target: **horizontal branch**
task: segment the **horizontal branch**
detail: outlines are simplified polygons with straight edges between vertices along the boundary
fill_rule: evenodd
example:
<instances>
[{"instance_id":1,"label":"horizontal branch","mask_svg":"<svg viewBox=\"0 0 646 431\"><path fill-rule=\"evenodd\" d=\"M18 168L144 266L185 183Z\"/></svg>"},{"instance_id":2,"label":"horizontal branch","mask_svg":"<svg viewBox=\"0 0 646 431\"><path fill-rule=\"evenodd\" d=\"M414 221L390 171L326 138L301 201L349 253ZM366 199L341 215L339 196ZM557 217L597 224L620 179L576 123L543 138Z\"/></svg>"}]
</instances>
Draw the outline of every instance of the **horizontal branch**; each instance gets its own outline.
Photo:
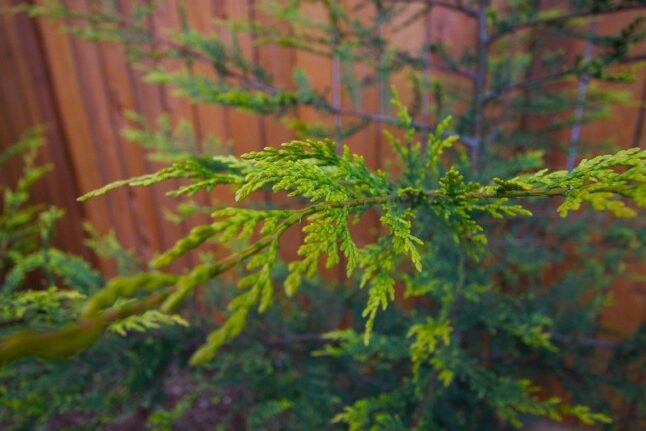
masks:
<instances>
[{"instance_id":1,"label":"horizontal branch","mask_svg":"<svg viewBox=\"0 0 646 431\"><path fill-rule=\"evenodd\" d=\"M442 72L446 72L455 74L473 81L476 79L476 75L474 71L467 69L461 67L457 65L439 64L434 63L429 66L433 69L436 69ZM398 50L395 54L400 60L404 62L409 64L413 63L417 63L424 67L428 67L428 64L424 64L422 59L414 57L409 53L402 50Z\"/></svg>"},{"instance_id":2,"label":"horizontal branch","mask_svg":"<svg viewBox=\"0 0 646 431\"><path fill-rule=\"evenodd\" d=\"M320 202L291 212L272 233L265 236L241 251L228 256L211 265L204 265L196 267L189 273L176 278L165 287L145 297L128 302L122 306L108 309L104 311L95 311L62 328L42 331L31 329L16 332L0 340L0 364L5 364L26 356L53 357L70 356L88 348L98 340L111 323L157 308L164 312L171 312L185 300L189 294L209 280L242 263L277 241L288 228L303 221L309 216L333 208L354 208L364 206L372 206L394 201L407 202L416 201L420 199L449 200L456 197L443 191L435 189L427 190L401 189L396 193L378 196L372 196L337 202ZM489 187L460 195L461 200L566 196L571 190L567 187L545 187L526 190L502 190ZM622 194L622 190L615 190L611 187L605 189L595 189L595 192ZM92 300L100 296L100 293L86 301L86 305L92 305ZM133 292L137 292L138 286L134 286ZM99 305L104 303L102 295Z\"/></svg>"},{"instance_id":3,"label":"horizontal branch","mask_svg":"<svg viewBox=\"0 0 646 431\"><path fill-rule=\"evenodd\" d=\"M451 197L444 192L437 190L411 190L410 193L406 192L389 195L377 196L373 196L369 197L337 202L325 202L307 207L301 210L311 214L332 208L348 208L377 205L388 202L393 202L397 201L404 202L421 197L429 199L450 199ZM466 193L463 197L466 199L475 199L514 198L547 197L564 196L569 190L565 188L554 188L552 189L508 190L500 192L482 191Z\"/></svg>"},{"instance_id":4,"label":"horizontal branch","mask_svg":"<svg viewBox=\"0 0 646 431\"><path fill-rule=\"evenodd\" d=\"M392 124L398 124L401 120L396 116L370 112L336 106L328 100L324 98L318 98L312 105L321 109L329 114L353 117L374 122ZM247 85L251 89L262 91L268 94L273 95L278 94L282 90L276 87L258 80L230 70L230 69L220 70L225 76L242 82ZM158 42L186 54L192 55L201 60L212 64L213 60L204 54L192 48L186 47L171 40L166 38L153 35L149 35ZM470 79L474 79L474 75L471 71L460 69L456 69L449 66L437 66L444 71L455 73ZM418 122L413 122L412 126L417 130L421 132L431 132L435 130L435 126ZM468 136L460 136L460 142L468 147L473 148L477 145L476 139ZM397 55L402 55L401 50Z\"/></svg>"},{"instance_id":5,"label":"horizontal branch","mask_svg":"<svg viewBox=\"0 0 646 431\"><path fill-rule=\"evenodd\" d=\"M614 349L621 343L617 341L606 340L602 340L587 338L583 338L574 336L564 335L556 333L551 333L550 336L555 341L565 344L578 344L578 345L604 349Z\"/></svg>"},{"instance_id":6,"label":"horizontal branch","mask_svg":"<svg viewBox=\"0 0 646 431\"><path fill-rule=\"evenodd\" d=\"M327 338L325 334L318 334L314 333L312 334L300 334L281 336L283 337L275 336L269 337L261 339L261 342L270 346L275 345L287 345L310 342L318 343L321 342L330 342L331 340Z\"/></svg>"},{"instance_id":7,"label":"horizontal branch","mask_svg":"<svg viewBox=\"0 0 646 431\"><path fill-rule=\"evenodd\" d=\"M326 202L309 206L300 211L307 211L307 214L312 214L323 210L327 208L350 208L354 207L378 205L383 203L396 201L403 202L415 200L421 197L429 199L452 199L453 197L442 191L438 190L401 190L396 194L361 198L340 202ZM495 199L506 198L510 199L542 197L565 197L572 189L565 187L546 187L544 188L536 188L525 190L504 190L486 189L474 192L465 193L461 198L476 200ZM600 193L612 193L625 197L629 197L624 190L618 190L611 187L603 189L596 189L595 192Z\"/></svg>"},{"instance_id":8,"label":"horizontal branch","mask_svg":"<svg viewBox=\"0 0 646 431\"><path fill-rule=\"evenodd\" d=\"M397 117L392 115L367 112L350 108L336 107L329 105L325 107L325 111L334 114L348 116L379 123L383 123L397 125L402 121ZM420 132L433 132L436 127L431 125L415 121L411 126ZM468 147L474 147L476 141L475 138L468 136L459 136L459 142L460 142ZM447 136L450 134L444 134Z\"/></svg>"},{"instance_id":9,"label":"horizontal branch","mask_svg":"<svg viewBox=\"0 0 646 431\"><path fill-rule=\"evenodd\" d=\"M623 12L634 10L646 10L646 4L627 4L618 6L613 9L605 10L596 10L592 9L584 11L576 12L549 18L539 18L516 23L491 34L486 43L492 44L501 37L519 30L539 26L551 26L562 25L572 20L580 18Z\"/></svg>"},{"instance_id":10,"label":"horizontal branch","mask_svg":"<svg viewBox=\"0 0 646 431\"><path fill-rule=\"evenodd\" d=\"M276 234L269 237L263 238L240 252L227 256L216 263L207 267L200 265L187 274L177 279L174 289L170 287L166 289L127 303L122 306L84 317L61 328L48 330L39 330L29 329L16 332L0 340L0 365L14 361L27 356L36 356L45 358L70 356L80 352L92 346L111 324L131 316L143 313L158 307L165 312L170 312L186 298L195 288L200 287L204 283L188 282L188 287L181 290L177 289L183 285L182 280L209 280L227 271L265 248L279 235L301 216L294 216L288 219L288 224L279 228ZM93 299L89 298L88 303Z\"/></svg>"},{"instance_id":11,"label":"horizontal branch","mask_svg":"<svg viewBox=\"0 0 646 431\"><path fill-rule=\"evenodd\" d=\"M488 103L504 95L514 91L527 88L538 85L560 80L568 76L575 76L584 71L580 67L575 66L549 74L509 84L500 88L492 90L484 96L483 103ZM607 66L628 64L646 61L646 54L641 54L616 60L607 64ZM590 78L595 79L592 75Z\"/></svg>"},{"instance_id":12,"label":"horizontal branch","mask_svg":"<svg viewBox=\"0 0 646 431\"><path fill-rule=\"evenodd\" d=\"M433 7L443 8L455 11L463 14L469 17L473 18L477 17L477 10L464 5L460 1L456 2L441 0L386 0L386 2L391 3L416 4L424 4L428 6Z\"/></svg>"},{"instance_id":13,"label":"horizontal branch","mask_svg":"<svg viewBox=\"0 0 646 431\"><path fill-rule=\"evenodd\" d=\"M70 356L84 350L94 344L111 323L121 320L133 315L139 314L154 308L162 303L171 291L169 290L164 292L159 292L138 300L127 303L120 307L108 310L96 316L79 320L59 329L47 330L40 330L30 329L16 332L0 340L0 366L27 356L35 356L47 358Z\"/></svg>"}]
</instances>

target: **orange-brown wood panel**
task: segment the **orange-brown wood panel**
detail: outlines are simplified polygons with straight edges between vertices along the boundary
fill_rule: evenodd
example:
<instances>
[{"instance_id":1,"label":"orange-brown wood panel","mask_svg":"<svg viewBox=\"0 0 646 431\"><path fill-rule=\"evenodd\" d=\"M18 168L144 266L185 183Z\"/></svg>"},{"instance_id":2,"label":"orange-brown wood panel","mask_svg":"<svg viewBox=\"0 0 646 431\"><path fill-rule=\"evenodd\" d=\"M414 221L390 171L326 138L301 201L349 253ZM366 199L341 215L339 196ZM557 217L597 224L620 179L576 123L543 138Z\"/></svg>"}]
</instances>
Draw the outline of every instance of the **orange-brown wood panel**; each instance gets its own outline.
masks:
<instances>
[{"instance_id":1,"label":"orange-brown wood panel","mask_svg":"<svg viewBox=\"0 0 646 431\"><path fill-rule=\"evenodd\" d=\"M252 151L257 151L263 147L261 131L261 122L257 115L232 109L228 118L231 139L234 143L234 153L238 155L245 152ZM227 0L222 2L223 6L225 7L227 18L237 20L245 20L249 18L250 14L250 2L247 0ZM253 55L253 49L251 35L242 35L240 38L241 48L245 55L250 59ZM231 40L231 34L225 35L225 40Z\"/></svg>"},{"instance_id":2,"label":"orange-brown wood panel","mask_svg":"<svg viewBox=\"0 0 646 431\"><path fill-rule=\"evenodd\" d=\"M230 151L229 109L216 105L200 103L192 106L193 110L194 126L200 139L199 150L205 155L213 155ZM192 30L197 31L210 38L221 38L222 34L226 31L218 20L226 16L225 6L219 2L200 0L186 8L186 18ZM227 187L216 187L212 192L201 192L196 198L201 205L211 208L231 205L234 201L233 194ZM218 79L212 66L203 59L198 59L191 65L191 73L199 77L205 77L209 79ZM203 249L207 249L220 257L225 257L226 251L219 247L204 246ZM210 222L210 217L202 216L197 222L206 223ZM219 147L215 148L207 146L209 142L220 143Z\"/></svg>"},{"instance_id":3,"label":"orange-brown wood panel","mask_svg":"<svg viewBox=\"0 0 646 431\"><path fill-rule=\"evenodd\" d=\"M168 85L160 86L162 111L169 116L171 123L175 126L181 121L188 121L196 129L198 138L201 134L199 127L199 120L194 107L187 98L174 96L175 89ZM158 38L169 37L167 33L180 31L182 27L179 11L180 3L173 1L164 1L153 15L152 24L152 29ZM175 234L172 238L173 244L196 223L191 220L184 220L175 226ZM164 65L174 70L179 70L187 67L187 63L180 59L164 60ZM191 267L196 263L194 254L188 254L177 260L179 265ZM178 203L185 202L186 198L166 199L166 209L173 211ZM180 182L173 182L175 187L180 186ZM197 3L193 3L193 7L198 7Z\"/></svg>"},{"instance_id":4,"label":"orange-brown wood panel","mask_svg":"<svg viewBox=\"0 0 646 431\"><path fill-rule=\"evenodd\" d=\"M144 72L130 65L125 65L132 99L132 106L135 111L143 116L149 124L153 124L166 109L164 102L166 96L164 90L160 86L143 83ZM186 230L181 227L164 220L163 213L164 209L173 207L174 201L166 196L166 192L173 188L170 184L164 183L146 189L157 217L156 237L151 244L153 253L171 246L182 234ZM162 168L163 164L150 161L145 159L142 166L130 166L137 172L129 172L129 175L139 175L155 171ZM120 11L127 15L135 4L136 0L123 0L119 3ZM149 33L154 33L155 27L152 18L147 23ZM139 143L129 143L129 150L134 149ZM116 87L114 91L121 91L121 87Z\"/></svg>"},{"instance_id":5,"label":"orange-brown wood panel","mask_svg":"<svg viewBox=\"0 0 646 431\"><path fill-rule=\"evenodd\" d=\"M601 142L606 139L619 146L625 148L632 146L646 148L646 134L642 125L641 129L638 123L646 121L643 108L646 104L646 69L642 62L641 70L635 82L630 84L602 84L606 88L618 93L622 92L630 98L631 102L626 104L617 104L611 108L607 119L595 122L583 128L582 139L587 140L584 145ZM610 293L611 301L603 316L603 323L621 333L627 333L635 329L646 317L646 284L643 279L646 272L646 258L633 262L629 262L627 266L627 275L613 284ZM615 33L635 18L634 14L623 13L598 22L598 29L601 34ZM643 50L634 54L644 54Z\"/></svg>"},{"instance_id":6,"label":"orange-brown wood panel","mask_svg":"<svg viewBox=\"0 0 646 431\"><path fill-rule=\"evenodd\" d=\"M107 181L98 168L100 161L92 145L92 130L93 124L88 121L86 107L82 95L81 80L78 74L77 60L75 56L68 36L61 31L61 26L44 20L37 20L38 27L45 53L46 65L50 73L57 110L60 114L61 127L64 131L66 142L74 169L78 190L82 193L99 187ZM115 218L114 209L111 198L95 199L83 204L90 222L101 232L105 233L112 229L118 228Z\"/></svg>"},{"instance_id":7,"label":"orange-brown wood panel","mask_svg":"<svg viewBox=\"0 0 646 431\"><path fill-rule=\"evenodd\" d=\"M114 181L125 177L124 155L119 145L118 132L115 128L110 113L111 102L108 97L106 84L105 63L96 44L88 42L72 37L70 41L75 74L78 80L84 119L88 124L90 143L90 150L95 156L95 162L86 164L85 169L95 170L99 172L100 178L103 183ZM130 196L127 189L122 188L106 196L109 201L108 210L120 241L128 248L139 249L136 223ZM86 2L82 0L69 0L68 5L86 12Z\"/></svg>"},{"instance_id":8,"label":"orange-brown wood panel","mask_svg":"<svg viewBox=\"0 0 646 431\"><path fill-rule=\"evenodd\" d=\"M170 115L177 121L186 121L192 125L195 135L195 151L206 151L203 147L204 139L207 134L206 127L210 124L209 113L213 114L213 108L218 109L217 114L221 115L220 108L205 104L197 104L185 98L184 103L172 110L178 113ZM200 0L189 4L170 2L168 10L169 27L185 32L189 27L193 29L208 32L202 19L194 23L196 14L208 20L210 16L210 4L204 0ZM184 69L193 75L201 73L207 74L208 66L202 61L197 62L179 61L174 66L179 69ZM186 227L191 228L209 222L209 215L198 213L186 221ZM202 205L209 205L208 193L201 191L193 198ZM202 72L197 72L198 67ZM186 198L181 199L185 202Z\"/></svg>"},{"instance_id":9,"label":"orange-brown wood panel","mask_svg":"<svg viewBox=\"0 0 646 431\"><path fill-rule=\"evenodd\" d=\"M43 55L39 41L35 22L24 16L11 17L5 14L2 17L2 26L6 33L5 43L9 44L14 52L12 65L19 80L23 98L26 104L28 126L43 124L47 126L45 137L47 142L41 152L42 162L51 164L57 169L35 186L41 190L39 201L53 204L66 209L66 216L58 224L58 233L55 239L55 244L66 250L89 257L89 253L83 246L82 220L84 216L82 208L74 199L78 194L74 171L71 165L52 96L48 71L44 64Z\"/></svg>"},{"instance_id":10,"label":"orange-brown wood panel","mask_svg":"<svg viewBox=\"0 0 646 431\"><path fill-rule=\"evenodd\" d=\"M6 148L17 140L20 132L14 129L20 125L15 124L12 114L15 107L14 100L17 96L11 88L11 83L16 81L16 73L11 64L15 61L9 39L5 35L7 31L4 21L0 21L1 26L0 29L0 57L2 61L0 65L0 73L3 79L0 83L0 115L2 115L2 122L0 125L0 140L2 140L2 145L0 148ZM10 160L1 167L0 174L0 180L8 183L13 184L20 174L21 169L19 160Z\"/></svg>"},{"instance_id":11,"label":"orange-brown wood panel","mask_svg":"<svg viewBox=\"0 0 646 431\"><path fill-rule=\"evenodd\" d=\"M135 93L133 72L127 63L123 50L114 44L103 43L97 46L100 63L103 73L107 103L104 108L114 134L114 144L118 150L120 177L125 178L144 174L150 171L150 165L146 159L145 151L135 143L125 141L119 132L128 124L123 114L125 110L132 110L139 111L141 107ZM157 208L154 190L147 188L135 187L125 189L128 205L135 222L134 238L138 254L144 258L149 258L162 247L161 236L161 215Z\"/></svg>"}]
</instances>

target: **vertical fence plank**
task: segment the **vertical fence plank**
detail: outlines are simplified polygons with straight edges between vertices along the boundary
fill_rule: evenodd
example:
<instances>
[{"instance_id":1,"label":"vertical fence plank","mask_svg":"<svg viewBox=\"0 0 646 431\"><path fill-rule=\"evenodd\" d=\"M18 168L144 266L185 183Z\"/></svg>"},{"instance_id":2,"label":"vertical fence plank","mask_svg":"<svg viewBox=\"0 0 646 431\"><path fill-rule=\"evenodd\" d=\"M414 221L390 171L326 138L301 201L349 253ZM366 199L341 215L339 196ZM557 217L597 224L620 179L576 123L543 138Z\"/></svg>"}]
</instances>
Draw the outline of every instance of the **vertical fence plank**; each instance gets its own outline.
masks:
<instances>
[{"instance_id":1,"label":"vertical fence plank","mask_svg":"<svg viewBox=\"0 0 646 431\"><path fill-rule=\"evenodd\" d=\"M81 207L75 200L78 193L76 181L60 126L51 91L51 82L43 58L42 47L38 38L35 22L24 15L13 17L2 15L3 25L7 32L6 42L10 44L15 52L13 63L19 79L23 97L28 109L27 127L43 123L47 128L45 134L46 142L41 152L43 162L52 164L55 168L44 180L35 185L35 189L43 189L39 201L53 204L66 210L66 216L58 222L58 228L54 243L64 249L90 258L90 255L83 246L82 222L84 215Z\"/></svg>"},{"instance_id":2,"label":"vertical fence plank","mask_svg":"<svg viewBox=\"0 0 646 431\"><path fill-rule=\"evenodd\" d=\"M74 169L75 175L69 177L78 180L77 189L81 192L86 192L105 184L105 179L97 168L101 163L92 145L92 125L88 122L86 108L82 97L83 91L80 85L80 79L76 62L68 36L62 33L59 25L43 20L38 20L37 24L45 54L46 66L50 72L56 109L60 113L61 125ZM103 234L118 225L113 211L114 207L110 199L95 199L83 204L90 222ZM114 267L104 263L102 267L107 270Z\"/></svg>"}]
</instances>

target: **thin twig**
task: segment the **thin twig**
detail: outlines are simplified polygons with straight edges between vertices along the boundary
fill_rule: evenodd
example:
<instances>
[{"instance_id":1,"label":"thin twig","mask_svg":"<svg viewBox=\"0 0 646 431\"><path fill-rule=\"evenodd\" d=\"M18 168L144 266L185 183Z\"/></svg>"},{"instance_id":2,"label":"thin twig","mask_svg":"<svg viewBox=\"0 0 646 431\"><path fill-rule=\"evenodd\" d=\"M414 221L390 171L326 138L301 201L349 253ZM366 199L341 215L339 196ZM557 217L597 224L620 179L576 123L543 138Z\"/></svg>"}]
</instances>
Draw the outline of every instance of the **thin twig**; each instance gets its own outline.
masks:
<instances>
[{"instance_id":1,"label":"thin twig","mask_svg":"<svg viewBox=\"0 0 646 431\"><path fill-rule=\"evenodd\" d=\"M452 73L470 80L476 80L476 72L461 67L457 65L449 65L438 63L433 63L431 66L432 68L443 72ZM403 50L400 50L395 53L395 57L408 64L418 63L420 68L424 68L428 66L424 58L420 59Z\"/></svg>"},{"instance_id":2,"label":"thin twig","mask_svg":"<svg viewBox=\"0 0 646 431\"><path fill-rule=\"evenodd\" d=\"M269 345L286 345L293 344L310 342L317 343L331 341L330 339L326 338L325 334L318 334L314 333L312 334L302 334L288 335L280 337L274 336L270 338L265 338L261 339L261 343Z\"/></svg>"},{"instance_id":3,"label":"thin twig","mask_svg":"<svg viewBox=\"0 0 646 431\"><path fill-rule=\"evenodd\" d=\"M602 340L572 336L555 333L551 333L550 336L553 340L563 343L572 344L572 343L580 345L604 349L613 349L617 347L620 343L619 341Z\"/></svg>"},{"instance_id":4,"label":"thin twig","mask_svg":"<svg viewBox=\"0 0 646 431\"><path fill-rule=\"evenodd\" d=\"M483 146L484 122L484 96L486 81L488 73L488 50L487 41L488 37L486 20L487 18L487 9L489 5L489 0L479 0L479 6L477 18L476 39L475 43L476 47L477 65L473 87L473 136L475 140L474 146L471 149L471 157L473 165L477 167L480 152Z\"/></svg>"},{"instance_id":5,"label":"thin twig","mask_svg":"<svg viewBox=\"0 0 646 431\"><path fill-rule=\"evenodd\" d=\"M577 98L577 103L574 115L574 122L571 131L570 143L567 156L566 166L566 170L572 170L575 164L578 152L578 143L580 139L581 129L581 124L583 117L585 103L587 94L587 90L590 78L587 72L581 75L579 79L579 84ZM593 45L592 41L596 28L596 20L592 19L589 25L588 36L584 50L584 61L589 61L592 56Z\"/></svg>"},{"instance_id":6,"label":"thin twig","mask_svg":"<svg viewBox=\"0 0 646 431\"><path fill-rule=\"evenodd\" d=\"M436 379L434 376L430 376L431 382L427 386L422 398L416 407L414 414L413 420L411 426L411 430L415 431L419 430L424 411L425 411L428 403L432 398L432 395L436 387Z\"/></svg>"},{"instance_id":7,"label":"thin twig","mask_svg":"<svg viewBox=\"0 0 646 431\"><path fill-rule=\"evenodd\" d=\"M432 80L432 68L434 64L432 57L432 53L428 52L423 57L425 67L422 80L421 103L422 122L429 125L431 121L431 94L430 87ZM430 46L432 42L432 15L433 9L429 5L425 11L424 30L424 46Z\"/></svg>"}]
</instances>

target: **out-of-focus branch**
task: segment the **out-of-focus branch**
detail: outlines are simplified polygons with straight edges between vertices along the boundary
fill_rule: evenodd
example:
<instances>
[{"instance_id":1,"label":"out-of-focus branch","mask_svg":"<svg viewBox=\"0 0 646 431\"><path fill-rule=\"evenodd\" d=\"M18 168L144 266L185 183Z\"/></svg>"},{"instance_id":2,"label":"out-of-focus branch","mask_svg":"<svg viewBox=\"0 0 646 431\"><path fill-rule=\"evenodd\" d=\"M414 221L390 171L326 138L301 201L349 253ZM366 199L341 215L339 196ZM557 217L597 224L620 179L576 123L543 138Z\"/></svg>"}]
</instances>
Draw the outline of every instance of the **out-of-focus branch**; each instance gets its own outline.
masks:
<instances>
[{"instance_id":1,"label":"out-of-focus branch","mask_svg":"<svg viewBox=\"0 0 646 431\"><path fill-rule=\"evenodd\" d=\"M120 307L108 310L98 315L71 323L62 328L43 331L28 329L16 332L2 339L0 346L0 364L5 364L26 356L34 355L41 357L63 357L75 354L94 344L110 323L118 321L130 316L141 313L154 308L163 302L170 292L164 291L155 293L143 298L127 303Z\"/></svg>"},{"instance_id":2,"label":"out-of-focus branch","mask_svg":"<svg viewBox=\"0 0 646 431\"><path fill-rule=\"evenodd\" d=\"M479 0L479 6L477 19L475 47L476 46L476 64L475 78L473 82L473 135L475 140L475 144L471 149L471 158L474 166L478 166L479 153L483 146L484 126L485 90L488 72L489 53L487 42L488 37L487 28L487 11L489 4L489 0Z\"/></svg>"},{"instance_id":3,"label":"out-of-focus branch","mask_svg":"<svg viewBox=\"0 0 646 431\"><path fill-rule=\"evenodd\" d=\"M577 344L583 346L587 346L595 348L606 349L613 349L617 347L620 343L616 341L602 340L572 336L555 333L551 333L550 335L552 339L558 342L565 344Z\"/></svg>"},{"instance_id":4,"label":"out-of-focus branch","mask_svg":"<svg viewBox=\"0 0 646 431\"><path fill-rule=\"evenodd\" d=\"M423 58L424 64L424 71L421 100L421 104L422 122L430 124L431 119L431 94L430 87L431 83L432 69L434 62L432 59L431 53L427 53ZM432 42L432 7L428 6L425 11L424 26L424 42L425 46L430 46Z\"/></svg>"},{"instance_id":5,"label":"out-of-focus branch","mask_svg":"<svg viewBox=\"0 0 646 431\"><path fill-rule=\"evenodd\" d=\"M344 115L366 120L390 124L398 124L400 120L395 116L385 114L371 113L350 108L345 108L326 100L316 99L320 109L332 115ZM225 69L222 73L225 77L234 79L239 81L246 85L250 89L262 91L272 95L279 93L281 89L265 83L259 80L229 69ZM183 53L194 56L199 59L211 63L214 61L204 54L196 50L184 46L164 37L154 36L157 42ZM422 122L414 122L413 127L422 132L431 132L436 128L432 125L425 124ZM476 145L476 140L468 136L461 136L460 141L465 145L472 148ZM451 72L464 75L472 79L472 73L465 71L456 71L446 65L445 70Z\"/></svg>"},{"instance_id":6,"label":"out-of-focus branch","mask_svg":"<svg viewBox=\"0 0 646 431\"><path fill-rule=\"evenodd\" d=\"M476 74L474 71L455 65L450 65L433 62L428 66L433 69L444 72L453 74L472 80L476 80ZM422 69L427 67L427 65L423 58L414 57L410 53L403 51L397 51L396 54L397 58L408 64L413 63L418 63Z\"/></svg>"},{"instance_id":7,"label":"out-of-focus branch","mask_svg":"<svg viewBox=\"0 0 646 431\"><path fill-rule=\"evenodd\" d=\"M389 124L399 124L401 120L397 117L391 115L366 112L349 108L334 108L330 107L325 109L331 113L336 113L353 117L365 120ZM417 130L421 132L431 132L435 130L435 126L426 124L422 122L413 122L412 126ZM477 141L471 136L460 136L460 142L469 147L473 147Z\"/></svg>"},{"instance_id":8,"label":"out-of-focus branch","mask_svg":"<svg viewBox=\"0 0 646 431\"><path fill-rule=\"evenodd\" d=\"M510 92L530 87L537 85L559 80L569 76L577 75L581 73L581 68L577 66L573 66L556 72L530 79L509 84L503 87L491 90L484 98L484 103L488 103ZM616 60L609 64L610 65L628 64L637 62L646 61L646 54L641 54Z\"/></svg>"},{"instance_id":9,"label":"out-of-focus branch","mask_svg":"<svg viewBox=\"0 0 646 431\"><path fill-rule=\"evenodd\" d=\"M234 70L219 64L215 67L213 58L198 50L184 45L162 35L146 33L139 35L145 38L147 43L153 46L164 47L173 50L182 55L191 57L214 66L218 74L223 78L230 78L239 82L249 90L261 91L270 95L280 94L281 89L240 71ZM320 97L311 103L319 109L332 115L345 115L364 120L397 125L400 121L398 117L380 113L372 113L343 107L326 99ZM424 0L430 5L455 9L473 15L476 12L460 4L441 1ZM474 80L474 73L470 71L443 65L434 64L434 68L469 78ZM122 18L113 18L112 23L119 29L126 31L132 27L128 21ZM411 125L420 132L432 132L436 126L419 122L415 122ZM468 136L460 136L460 142L469 147L474 148L477 140ZM396 54L407 61L413 60L411 55L400 51ZM90 20L87 16L80 15L75 18ZM410 2L399 1L405 4ZM396 2L398 0L385 0Z\"/></svg>"},{"instance_id":10,"label":"out-of-focus branch","mask_svg":"<svg viewBox=\"0 0 646 431\"><path fill-rule=\"evenodd\" d=\"M573 19L589 17L590 16L603 15L635 10L646 10L646 4L641 3L639 4L631 4L619 5L612 9L606 10L599 10L593 9L577 12L570 13L548 18L539 18L513 24L494 33L492 33L488 39L488 43L493 43L501 37L519 30L536 26L552 26L561 25Z\"/></svg>"},{"instance_id":11,"label":"out-of-focus branch","mask_svg":"<svg viewBox=\"0 0 646 431\"><path fill-rule=\"evenodd\" d=\"M433 394L437 387L437 379L434 372L433 375L430 379L430 383L428 383L423 395L415 409L411 430L418 431L419 429L424 412L427 411L429 402L433 399Z\"/></svg>"},{"instance_id":12,"label":"out-of-focus branch","mask_svg":"<svg viewBox=\"0 0 646 431\"><path fill-rule=\"evenodd\" d=\"M477 10L464 5L461 1L454 2L442 0L385 0L386 2L391 3L419 4L425 4L432 7L438 7L447 9L455 11L463 14L472 18L477 18Z\"/></svg>"},{"instance_id":13,"label":"out-of-focus branch","mask_svg":"<svg viewBox=\"0 0 646 431\"><path fill-rule=\"evenodd\" d=\"M578 144L580 139L581 129L581 122L583 118L584 109L590 77L588 73L583 73L579 79L579 84L577 96L577 103L574 115L574 123L571 130L571 136L566 163L566 170L570 170L574 167L578 152ZM596 20L592 19L590 23L589 28L589 32L584 52L584 61L589 61L592 56L593 45L592 41L596 28Z\"/></svg>"}]
</instances>

